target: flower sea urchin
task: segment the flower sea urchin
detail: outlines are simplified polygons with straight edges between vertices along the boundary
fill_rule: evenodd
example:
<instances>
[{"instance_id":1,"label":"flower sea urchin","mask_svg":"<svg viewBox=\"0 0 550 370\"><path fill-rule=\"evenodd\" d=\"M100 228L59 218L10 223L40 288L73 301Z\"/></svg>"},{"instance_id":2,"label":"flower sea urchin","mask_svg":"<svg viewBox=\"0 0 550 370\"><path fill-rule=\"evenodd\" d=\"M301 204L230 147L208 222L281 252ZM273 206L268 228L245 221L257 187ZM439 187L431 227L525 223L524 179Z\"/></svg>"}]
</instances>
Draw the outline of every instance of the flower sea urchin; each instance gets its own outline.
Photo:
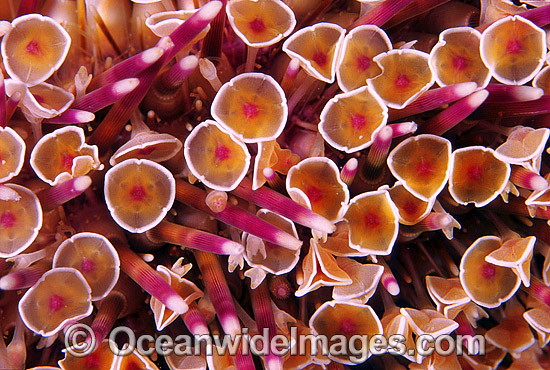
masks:
<instances>
[{"instance_id":1,"label":"flower sea urchin","mask_svg":"<svg viewBox=\"0 0 550 370\"><path fill-rule=\"evenodd\" d=\"M449 0L300 1L292 0L8 0L0 12L1 61L4 73L0 82L0 369L218 369L317 370L340 369L365 361L361 368L416 369L519 369L548 367L550 328L550 210L550 164L546 151L550 125L550 96L548 92L548 34L550 7L548 1L493 1ZM486 354L424 353L414 343L422 334L453 341L460 335L480 335ZM184 343L171 350L161 341L222 334L239 341L228 353L209 353L206 343ZM123 337L107 338L114 328L123 326L152 345L143 352ZM265 340L287 342L247 352L265 332ZM88 336L74 339L70 334L74 324L89 325ZM403 352L378 337L401 335ZM379 338L375 352L353 339ZM109 349L117 345L129 353L125 357ZM315 353L325 339L329 353ZM91 350L76 356L75 351L88 343ZM293 335L309 335L309 345ZM359 350L334 346L341 341Z\"/></svg>"}]
</instances>

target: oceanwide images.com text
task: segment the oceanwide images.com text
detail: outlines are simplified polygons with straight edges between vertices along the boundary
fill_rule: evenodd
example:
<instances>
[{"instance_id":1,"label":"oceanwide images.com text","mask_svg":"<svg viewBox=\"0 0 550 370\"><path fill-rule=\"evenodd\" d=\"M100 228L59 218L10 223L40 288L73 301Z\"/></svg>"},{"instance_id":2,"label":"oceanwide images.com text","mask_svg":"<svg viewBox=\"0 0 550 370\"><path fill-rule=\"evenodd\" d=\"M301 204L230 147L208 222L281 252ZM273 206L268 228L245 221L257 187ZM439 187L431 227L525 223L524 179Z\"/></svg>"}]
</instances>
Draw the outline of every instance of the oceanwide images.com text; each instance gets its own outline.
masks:
<instances>
[{"instance_id":1,"label":"oceanwide images.com text","mask_svg":"<svg viewBox=\"0 0 550 370\"><path fill-rule=\"evenodd\" d=\"M269 329L265 328L261 334L252 334L244 327L242 333L234 336L224 335L179 335L174 338L165 334L155 337L148 335L136 336L131 328L120 326L111 331L108 342L111 351L118 356L126 356L137 350L140 354L148 356L155 352L160 355L190 356L204 354L211 357L215 350L218 355L236 355L239 349L243 355L251 354L265 356L270 353L279 356L302 356L307 354L329 356L344 356L354 363L361 363L372 355L381 355L387 353L395 355L420 356L429 356L436 353L445 357L452 354L485 355L485 338L480 335L442 335L435 337L427 334L416 336L414 348L407 347L405 336L396 334L388 336L380 335L356 335L348 336L336 334L330 337L311 334L298 334L297 327L292 327L288 336L280 334L270 336ZM76 357L88 356L96 347L96 341L91 328L83 324L75 324L66 330L65 343L67 352ZM115 343L127 342L121 349Z\"/></svg>"}]
</instances>

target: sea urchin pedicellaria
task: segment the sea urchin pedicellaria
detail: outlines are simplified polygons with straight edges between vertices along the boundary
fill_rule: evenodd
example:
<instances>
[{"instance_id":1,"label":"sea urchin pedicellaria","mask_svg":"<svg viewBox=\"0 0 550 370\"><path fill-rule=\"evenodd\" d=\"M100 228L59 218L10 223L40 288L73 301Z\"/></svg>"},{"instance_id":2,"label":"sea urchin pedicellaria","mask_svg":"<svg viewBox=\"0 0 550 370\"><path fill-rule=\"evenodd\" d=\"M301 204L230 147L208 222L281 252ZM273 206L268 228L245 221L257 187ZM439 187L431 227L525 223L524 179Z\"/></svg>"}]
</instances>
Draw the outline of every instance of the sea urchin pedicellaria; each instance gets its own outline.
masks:
<instances>
[{"instance_id":1,"label":"sea urchin pedicellaria","mask_svg":"<svg viewBox=\"0 0 550 370\"><path fill-rule=\"evenodd\" d=\"M550 0L4 0L0 6L0 264L0 369L297 370L376 369L485 370L550 368L550 161L547 150L550 130L549 60ZM434 343L419 343L428 334Z\"/></svg>"}]
</instances>

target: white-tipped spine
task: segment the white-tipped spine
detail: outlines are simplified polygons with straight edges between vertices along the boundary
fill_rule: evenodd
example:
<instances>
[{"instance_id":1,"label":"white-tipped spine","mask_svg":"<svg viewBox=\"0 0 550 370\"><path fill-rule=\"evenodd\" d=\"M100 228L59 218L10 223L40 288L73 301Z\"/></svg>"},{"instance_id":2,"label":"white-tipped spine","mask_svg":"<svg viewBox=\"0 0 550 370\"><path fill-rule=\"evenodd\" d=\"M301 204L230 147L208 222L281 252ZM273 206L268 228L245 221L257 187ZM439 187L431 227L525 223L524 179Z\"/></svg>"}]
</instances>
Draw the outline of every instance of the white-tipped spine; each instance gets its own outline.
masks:
<instances>
[{"instance_id":1,"label":"white-tipped spine","mask_svg":"<svg viewBox=\"0 0 550 370\"><path fill-rule=\"evenodd\" d=\"M201 7L198 11L198 19L201 20L210 20L212 19L218 14L222 7L222 2L215 0L217 1L210 1Z\"/></svg>"},{"instance_id":2,"label":"white-tipped spine","mask_svg":"<svg viewBox=\"0 0 550 370\"><path fill-rule=\"evenodd\" d=\"M182 297L178 295L172 295L166 299L166 307L178 314L183 314L187 312L189 308L189 307Z\"/></svg>"},{"instance_id":3,"label":"white-tipped spine","mask_svg":"<svg viewBox=\"0 0 550 370\"><path fill-rule=\"evenodd\" d=\"M141 57L142 62L149 65L155 63L164 54L164 50L162 48L158 47L153 47L151 48L146 50L142 52Z\"/></svg>"},{"instance_id":4,"label":"white-tipped spine","mask_svg":"<svg viewBox=\"0 0 550 370\"><path fill-rule=\"evenodd\" d=\"M279 245L283 247L287 248L291 250L297 250L301 247L302 243L302 241L289 234L282 231L276 235L277 243Z\"/></svg>"},{"instance_id":5,"label":"white-tipped spine","mask_svg":"<svg viewBox=\"0 0 550 370\"><path fill-rule=\"evenodd\" d=\"M412 122L406 122L391 124L387 125L392 129L393 136L391 137L395 138L409 134L413 134L417 131L418 125L414 122L410 121Z\"/></svg>"},{"instance_id":6,"label":"white-tipped spine","mask_svg":"<svg viewBox=\"0 0 550 370\"><path fill-rule=\"evenodd\" d=\"M199 58L197 56L193 55L189 55L180 60L179 65L182 70L194 70L197 66L199 62Z\"/></svg>"},{"instance_id":7,"label":"white-tipped spine","mask_svg":"<svg viewBox=\"0 0 550 370\"><path fill-rule=\"evenodd\" d=\"M473 93L478 87L476 83L474 82L464 82L455 85L454 93L459 97L464 97L469 95Z\"/></svg>"},{"instance_id":8,"label":"white-tipped spine","mask_svg":"<svg viewBox=\"0 0 550 370\"><path fill-rule=\"evenodd\" d=\"M92 184L92 180L91 177L87 176L80 176L76 178L75 178L73 183L73 187L75 191L79 192L83 192L84 191Z\"/></svg>"},{"instance_id":9,"label":"white-tipped spine","mask_svg":"<svg viewBox=\"0 0 550 370\"><path fill-rule=\"evenodd\" d=\"M385 289L393 296L397 296L400 292L400 288L397 282L393 276L386 276L382 277L382 283Z\"/></svg>"},{"instance_id":10,"label":"white-tipped spine","mask_svg":"<svg viewBox=\"0 0 550 370\"><path fill-rule=\"evenodd\" d=\"M13 290L17 281L13 276L7 275L0 278L0 290Z\"/></svg>"},{"instance_id":11,"label":"white-tipped spine","mask_svg":"<svg viewBox=\"0 0 550 370\"><path fill-rule=\"evenodd\" d=\"M544 90L540 88L528 86L518 86L513 90L513 94L516 100L521 101L529 101L536 100L543 96L544 94Z\"/></svg>"},{"instance_id":12,"label":"white-tipped spine","mask_svg":"<svg viewBox=\"0 0 550 370\"><path fill-rule=\"evenodd\" d=\"M84 111L76 111L75 114L75 118L77 122L82 123L90 122L94 120L95 118L95 114L90 112Z\"/></svg>"},{"instance_id":13,"label":"white-tipped spine","mask_svg":"<svg viewBox=\"0 0 550 370\"><path fill-rule=\"evenodd\" d=\"M469 108L473 110L480 106L487 98L489 96L489 92L486 90L481 90L474 93L473 93L466 98L465 97L465 102L468 106Z\"/></svg>"},{"instance_id":14,"label":"white-tipped spine","mask_svg":"<svg viewBox=\"0 0 550 370\"><path fill-rule=\"evenodd\" d=\"M344 183L349 186L353 181L355 177L357 171L358 165L358 160L355 158L350 158L346 163L342 169L340 175L341 178Z\"/></svg>"},{"instance_id":15,"label":"white-tipped spine","mask_svg":"<svg viewBox=\"0 0 550 370\"><path fill-rule=\"evenodd\" d=\"M113 84L113 90L114 94L119 95L125 95L135 89L139 84L139 79L135 78L127 78L129 79L124 79Z\"/></svg>"},{"instance_id":16,"label":"white-tipped spine","mask_svg":"<svg viewBox=\"0 0 550 370\"><path fill-rule=\"evenodd\" d=\"M549 184L547 180L540 176L533 176L530 181L530 184L533 190L538 191L544 190L548 188Z\"/></svg>"},{"instance_id":17,"label":"white-tipped spine","mask_svg":"<svg viewBox=\"0 0 550 370\"><path fill-rule=\"evenodd\" d=\"M224 253L224 254L231 255L240 255L245 252L244 251L244 246L236 242L235 242L228 240L222 244L222 248L221 248Z\"/></svg>"},{"instance_id":18,"label":"white-tipped spine","mask_svg":"<svg viewBox=\"0 0 550 370\"><path fill-rule=\"evenodd\" d=\"M536 191L546 190L549 186L548 181L537 173L526 169L522 167L514 167L511 172L510 180L516 185L518 186Z\"/></svg>"}]
</instances>

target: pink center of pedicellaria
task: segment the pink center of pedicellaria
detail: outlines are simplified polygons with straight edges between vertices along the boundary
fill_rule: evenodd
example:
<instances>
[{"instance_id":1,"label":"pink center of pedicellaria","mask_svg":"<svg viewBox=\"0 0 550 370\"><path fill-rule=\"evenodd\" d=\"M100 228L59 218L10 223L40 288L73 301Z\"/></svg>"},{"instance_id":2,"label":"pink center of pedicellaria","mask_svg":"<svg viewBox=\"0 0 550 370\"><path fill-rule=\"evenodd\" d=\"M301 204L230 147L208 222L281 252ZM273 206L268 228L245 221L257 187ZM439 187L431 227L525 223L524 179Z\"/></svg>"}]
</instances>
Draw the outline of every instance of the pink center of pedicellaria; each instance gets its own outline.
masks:
<instances>
[{"instance_id":1,"label":"pink center of pedicellaria","mask_svg":"<svg viewBox=\"0 0 550 370\"><path fill-rule=\"evenodd\" d=\"M365 127L366 123L366 118L364 115L357 113L356 113L351 116L351 125L353 129L358 130L359 130Z\"/></svg>"},{"instance_id":2,"label":"pink center of pedicellaria","mask_svg":"<svg viewBox=\"0 0 550 370\"><path fill-rule=\"evenodd\" d=\"M227 146L223 145L218 145L215 150L215 156L216 160L220 161L224 161L231 157L231 151Z\"/></svg>"},{"instance_id":3,"label":"pink center of pedicellaria","mask_svg":"<svg viewBox=\"0 0 550 370\"><path fill-rule=\"evenodd\" d=\"M48 304L49 310L52 312L57 312L63 308L64 308L65 304L65 300L62 296L55 294L54 294L50 296Z\"/></svg>"},{"instance_id":4,"label":"pink center of pedicellaria","mask_svg":"<svg viewBox=\"0 0 550 370\"><path fill-rule=\"evenodd\" d=\"M252 119L257 117L259 113L259 106L251 102L246 102L248 103L243 104L242 109L243 115L248 119Z\"/></svg>"},{"instance_id":5,"label":"pink center of pedicellaria","mask_svg":"<svg viewBox=\"0 0 550 370\"><path fill-rule=\"evenodd\" d=\"M101 367L101 361L99 356L96 351L96 353L92 353L86 356L85 357L85 368L88 369L100 369Z\"/></svg>"},{"instance_id":6,"label":"pink center of pedicellaria","mask_svg":"<svg viewBox=\"0 0 550 370\"><path fill-rule=\"evenodd\" d=\"M136 186L133 186L130 192L130 195L133 201L142 201L146 198L147 194L145 189L143 186L139 185L134 185Z\"/></svg>"},{"instance_id":7,"label":"pink center of pedicellaria","mask_svg":"<svg viewBox=\"0 0 550 370\"><path fill-rule=\"evenodd\" d=\"M265 31L266 27L262 19L258 18L255 18L253 21L249 22L249 26L251 30L255 33L260 33L264 31Z\"/></svg>"},{"instance_id":8,"label":"pink center of pedicellaria","mask_svg":"<svg viewBox=\"0 0 550 370\"><path fill-rule=\"evenodd\" d=\"M519 53L522 51L522 47L520 41L516 39L511 39L513 40L509 40L506 45L506 53L514 55Z\"/></svg>"},{"instance_id":9,"label":"pink center of pedicellaria","mask_svg":"<svg viewBox=\"0 0 550 370\"><path fill-rule=\"evenodd\" d=\"M374 213L367 213L363 218L363 223L365 228L370 229L374 229L381 225L381 221L379 215L378 215Z\"/></svg>"},{"instance_id":10,"label":"pink center of pedicellaria","mask_svg":"<svg viewBox=\"0 0 550 370\"><path fill-rule=\"evenodd\" d=\"M156 150L156 147L153 145L151 145L139 150L138 153L140 155L148 155L152 153L152 152Z\"/></svg>"},{"instance_id":11,"label":"pink center of pedicellaria","mask_svg":"<svg viewBox=\"0 0 550 370\"><path fill-rule=\"evenodd\" d=\"M395 82L395 86L398 88L405 88L409 87L410 83L410 82L409 78L405 75L404 74L400 74L396 79Z\"/></svg>"},{"instance_id":12,"label":"pink center of pedicellaria","mask_svg":"<svg viewBox=\"0 0 550 370\"><path fill-rule=\"evenodd\" d=\"M364 71L366 70L370 67L371 63L371 59L364 55L360 55L356 60L356 65L358 70L359 69L360 71Z\"/></svg>"},{"instance_id":13,"label":"pink center of pedicellaria","mask_svg":"<svg viewBox=\"0 0 550 370\"><path fill-rule=\"evenodd\" d=\"M415 168L416 175L421 176L419 177L424 177L432 175L433 171L433 164L425 158L421 158L416 165Z\"/></svg>"},{"instance_id":14,"label":"pink center of pedicellaria","mask_svg":"<svg viewBox=\"0 0 550 370\"><path fill-rule=\"evenodd\" d=\"M343 319L340 324L340 331L342 335L348 336L354 334L356 331L356 326L355 322L350 319Z\"/></svg>"},{"instance_id":15,"label":"pink center of pedicellaria","mask_svg":"<svg viewBox=\"0 0 550 370\"><path fill-rule=\"evenodd\" d=\"M143 365L141 364L136 363L136 360L130 360L130 361L126 363L124 367L125 369L126 370L139 370L143 369Z\"/></svg>"},{"instance_id":16,"label":"pink center of pedicellaria","mask_svg":"<svg viewBox=\"0 0 550 370\"><path fill-rule=\"evenodd\" d=\"M88 273L92 272L95 268L95 263L91 260L85 257L83 257L81 261L80 271L84 273Z\"/></svg>"},{"instance_id":17,"label":"pink center of pedicellaria","mask_svg":"<svg viewBox=\"0 0 550 370\"><path fill-rule=\"evenodd\" d=\"M290 293L289 289L285 286L281 285L277 287L276 286L275 294L276 292L276 297L279 298L283 299L288 298L288 297Z\"/></svg>"},{"instance_id":18,"label":"pink center of pedicellaria","mask_svg":"<svg viewBox=\"0 0 550 370\"><path fill-rule=\"evenodd\" d=\"M317 187L313 185L309 185L305 191L306 194L311 203L315 203L319 201L323 198L323 194L321 190Z\"/></svg>"},{"instance_id":19,"label":"pink center of pedicellaria","mask_svg":"<svg viewBox=\"0 0 550 370\"><path fill-rule=\"evenodd\" d=\"M61 156L61 162L62 168L66 171L70 171L72 168L73 160L75 157L74 155L67 153L63 153Z\"/></svg>"},{"instance_id":20,"label":"pink center of pedicellaria","mask_svg":"<svg viewBox=\"0 0 550 370\"><path fill-rule=\"evenodd\" d=\"M486 280L491 280L495 277L496 273L496 271L495 266L489 263L486 262L482 265L481 270L481 274L483 279Z\"/></svg>"},{"instance_id":21,"label":"pink center of pedicellaria","mask_svg":"<svg viewBox=\"0 0 550 370\"><path fill-rule=\"evenodd\" d=\"M466 172L467 178L472 182L477 182L482 178L483 172L480 166L474 165L473 165L469 167L468 168Z\"/></svg>"},{"instance_id":22,"label":"pink center of pedicellaria","mask_svg":"<svg viewBox=\"0 0 550 370\"><path fill-rule=\"evenodd\" d=\"M42 52L38 42L36 40L32 40L27 44L26 49L27 53L32 55L34 56L38 56L42 54Z\"/></svg>"},{"instance_id":23,"label":"pink center of pedicellaria","mask_svg":"<svg viewBox=\"0 0 550 370\"><path fill-rule=\"evenodd\" d=\"M402 207L403 211L407 214L409 215L413 215L417 213L418 211L418 205L412 202L406 202Z\"/></svg>"},{"instance_id":24,"label":"pink center of pedicellaria","mask_svg":"<svg viewBox=\"0 0 550 370\"><path fill-rule=\"evenodd\" d=\"M454 69L458 71L462 71L463 70L467 67L468 63L468 62L465 57L459 56L454 57L452 63Z\"/></svg>"},{"instance_id":25,"label":"pink center of pedicellaria","mask_svg":"<svg viewBox=\"0 0 550 370\"><path fill-rule=\"evenodd\" d=\"M326 65L328 60L328 57L326 53L319 51L313 55L312 60L318 65L322 67Z\"/></svg>"},{"instance_id":26,"label":"pink center of pedicellaria","mask_svg":"<svg viewBox=\"0 0 550 370\"><path fill-rule=\"evenodd\" d=\"M14 226L16 222L16 217L13 213L9 211L5 211L0 218L0 225L5 229L10 228Z\"/></svg>"}]
</instances>

